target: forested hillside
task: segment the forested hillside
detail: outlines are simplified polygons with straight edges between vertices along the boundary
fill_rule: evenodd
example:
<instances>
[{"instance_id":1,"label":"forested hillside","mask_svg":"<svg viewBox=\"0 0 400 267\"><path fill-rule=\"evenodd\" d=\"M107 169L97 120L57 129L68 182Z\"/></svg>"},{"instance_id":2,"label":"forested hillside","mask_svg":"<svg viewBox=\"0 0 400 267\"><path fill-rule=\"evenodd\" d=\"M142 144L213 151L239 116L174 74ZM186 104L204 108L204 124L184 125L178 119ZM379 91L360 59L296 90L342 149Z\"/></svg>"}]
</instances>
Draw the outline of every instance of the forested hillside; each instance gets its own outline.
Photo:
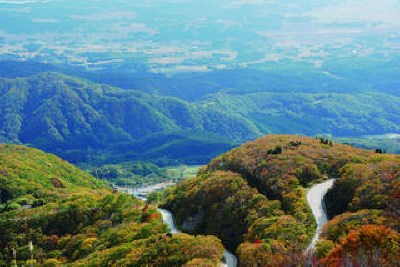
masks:
<instances>
[{"instance_id":1,"label":"forested hillside","mask_svg":"<svg viewBox=\"0 0 400 267\"><path fill-rule=\"evenodd\" d=\"M214 234L221 238L225 245L236 251L241 265L248 266L256 262L266 266L291 262L295 264L304 263L303 252L309 243L314 233L315 223L305 197L307 188L313 184L329 178L337 179L333 188L326 196L326 203L329 214L334 217L324 229L324 238L317 246L317 260L325 264L352 258L360 263L373 260L378 264L393 264L398 261L399 221L400 204L399 200L400 184L399 168L400 164L400 156L386 155L334 143L327 139L317 139L287 135L269 135L251 142L218 157L202 170L197 178L183 182L165 193L165 207L173 211L181 228L193 234L206 233ZM378 240L369 242L377 235L382 235Z\"/></svg>"},{"instance_id":2,"label":"forested hillside","mask_svg":"<svg viewBox=\"0 0 400 267\"><path fill-rule=\"evenodd\" d=\"M131 90L123 90L103 84L98 84L77 78L54 73L41 73L27 78L0 79L0 142L28 144L61 156L74 163L88 163L97 167L102 164L132 161L150 161L159 165L167 165L179 163L194 164L203 164L213 157L237 145L266 133L298 133L314 136L318 134L326 134L336 136L358 136L364 134L374 134L395 133L400 131L400 98L395 95L381 92L359 91L348 93L341 91L333 93L320 93L309 90L290 91L265 88L258 92L251 90L221 90L191 102L171 97Z\"/></svg>"},{"instance_id":3,"label":"forested hillside","mask_svg":"<svg viewBox=\"0 0 400 267\"><path fill-rule=\"evenodd\" d=\"M183 101L174 98L151 96L141 92L123 90L57 74L45 73L29 78L10 80L0 79L0 142L19 142L32 145L58 154L74 162L119 162L130 159L156 159L166 157L172 159L187 159L187 161L201 161L215 155L237 143L257 136L260 132L248 120L210 108L193 106ZM196 147L197 154L188 153L189 147Z\"/></svg>"},{"instance_id":4,"label":"forested hillside","mask_svg":"<svg viewBox=\"0 0 400 267\"><path fill-rule=\"evenodd\" d=\"M312 93L294 90L290 92L262 92L264 91L245 93L220 93L209 97L202 102L204 106L211 107L229 114L234 114L250 120L263 133L304 134L310 136L315 136L319 134L328 134L334 137L353 136L359 136L371 133L383 134L388 133L396 133L400 131L400 97L385 93L366 91L362 92L352 91L348 92Z\"/></svg>"},{"instance_id":5,"label":"forested hillside","mask_svg":"<svg viewBox=\"0 0 400 267\"><path fill-rule=\"evenodd\" d=\"M134 266L154 265L159 266L176 266L196 264L217 265L222 258L223 246L217 238L210 236L200 236L194 237L184 234L170 236L155 208L127 195L113 192L103 183L59 158L38 150L14 145L0 145L0 266L8 266L12 264L54 266L64 264L87 266L112 265L121 266L129 265ZM29 249L32 241L33 251Z\"/></svg>"}]
</instances>

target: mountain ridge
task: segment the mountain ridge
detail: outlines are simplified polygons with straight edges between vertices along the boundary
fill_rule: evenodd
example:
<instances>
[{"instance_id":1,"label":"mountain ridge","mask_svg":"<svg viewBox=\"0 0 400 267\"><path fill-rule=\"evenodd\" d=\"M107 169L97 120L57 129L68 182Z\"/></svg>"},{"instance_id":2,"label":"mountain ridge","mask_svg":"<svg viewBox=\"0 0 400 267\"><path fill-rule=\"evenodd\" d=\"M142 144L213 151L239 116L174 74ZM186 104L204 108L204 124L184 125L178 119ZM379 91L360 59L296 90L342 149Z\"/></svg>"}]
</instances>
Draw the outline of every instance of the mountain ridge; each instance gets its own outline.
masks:
<instances>
[{"instance_id":1,"label":"mountain ridge","mask_svg":"<svg viewBox=\"0 0 400 267\"><path fill-rule=\"evenodd\" d=\"M400 211L398 195L400 183L400 175L398 167L400 163L399 155L382 154L335 143L325 138L313 138L291 135L269 135L249 142L214 159L200 171L198 177L178 184L175 188L167 190L162 197L162 206L170 210L175 214L177 223L186 231L192 234L211 233L219 237L230 250L236 251L240 265L250 265L255 262L265 265L296 264L305 264L303 252L310 242L315 230L315 222L306 200L306 188L329 177L336 178L335 184L328 192L325 199L329 216L335 216L326 226L316 247L316 261L326 264L332 263L335 258L345 261L347 256L359 262L363 260L357 256L362 255L376 263L394 264L397 260L398 250L395 245L399 237L399 220L395 218ZM393 245L392 249L382 245L385 241L383 237L371 247L372 253L362 251L369 243L361 237L355 241L359 247L352 248L345 242L353 242L350 235L351 230L358 237L363 229L367 229L372 237L380 231L389 238L387 242ZM231 241L231 233L235 233L235 240Z\"/></svg>"},{"instance_id":2,"label":"mountain ridge","mask_svg":"<svg viewBox=\"0 0 400 267\"><path fill-rule=\"evenodd\" d=\"M398 97L380 93L365 93L357 94L333 93L325 94L297 93L293 94L264 92L235 94L231 92L218 93L196 102L189 102L173 97L148 94L140 91L121 89L57 73L40 73L30 77L10 79L0 78L0 141L10 143L25 143L55 153L74 163L87 163L98 165L116 162L113 156L118 155L119 163L135 160L150 160L166 165L177 161L192 164L204 164L211 158L239 144L267 133L285 133L313 135L321 134L344 135L379 134L399 131L400 114ZM199 147L198 153L180 155L175 152L179 148L189 152L191 146ZM145 140L151 140L152 146L145 145ZM164 147L157 145L163 143Z\"/></svg>"},{"instance_id":3,"label":"mountain ridge","mask_svg":"<svg viewBox=\"0 0 400 267\"><path fill-rule=\"evenodd\" d=\"M222 139L222 134L225 140L222 144L231 144L255 137L259 134L254 126L246 120L212 109L200 107L194 107L183 101L172 97L151 96L145 93L131 90L122 90L105 85L94 84L83 80L53 73L44 73L30 78L22 78L11 80L1 79L0 83L1 89L0 101L2 124L0 137L3 142L20 142L33 145L53 152L62 149L86 149L91 147L95 149L105 149L112 144L134 144L143 139L157 135L180 133L182 135L187 133L187 140L197 132L216 136L215 140ZM213 148L204 143L213 154Z\"/></svg>"}]
</instances>

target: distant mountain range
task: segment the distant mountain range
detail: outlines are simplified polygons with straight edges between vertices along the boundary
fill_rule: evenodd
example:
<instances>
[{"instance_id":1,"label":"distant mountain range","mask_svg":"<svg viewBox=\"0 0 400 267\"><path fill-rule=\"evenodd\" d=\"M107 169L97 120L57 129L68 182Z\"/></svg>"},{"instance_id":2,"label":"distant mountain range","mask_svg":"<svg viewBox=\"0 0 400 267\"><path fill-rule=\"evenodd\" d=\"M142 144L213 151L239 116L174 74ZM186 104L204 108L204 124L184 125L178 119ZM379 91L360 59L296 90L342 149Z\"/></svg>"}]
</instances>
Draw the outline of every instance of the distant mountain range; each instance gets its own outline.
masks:
<instances>
[{"instance_id":1,"label":"distant mountain range","mask_svg":"<svg viewBox=\"0 0 400 267\"><path fill-rule=\"evenodd\" d=\"M190 163L204 163L214 156L234 146L267 133L298 133L307 135L328 134L335 136L357 136L365 134L380 134L400 131L400 97L389 93L377 92L339 92L333 93L264 91L260 92L219 91L190 102L178 98L122 89L56 73L45 72L24 78L0 78L0 141L8 143L24 143L55 153L75 163L94 162L101 163L120 162L130 160L153 160L165 165L175 161Z\"/></svg>"},{"instance_id":2,"label":"distant mountain range","mask_svg":"<svg viewBox=\"0 0 400 267\"><path fill-rule=\"evenodd\" d=\"M117 149L122 152L129 150L131 154L142 153L148 155L158 152L151 149L165 150L165 156L173 152L169 145L178 147L184 145L185 140L194 140L190 145L196 147L200 156L205 149L209 154L216 150L229 148L230 144L256 137L259 133L256 127L241 117L214 109L190 104L175 98L152 96L141 92L123 90L53 73L45 73L30 78L16 79L11 80L1 79L0 84L0 141L30 144L51 151L98 150L104 150L108 151ZM61 152L65 157L70 158L68 152ZM211 141L216 144L204 144ZM185 151L181 149L180 153L184 155Z\"/></svg>"}]
</instances>

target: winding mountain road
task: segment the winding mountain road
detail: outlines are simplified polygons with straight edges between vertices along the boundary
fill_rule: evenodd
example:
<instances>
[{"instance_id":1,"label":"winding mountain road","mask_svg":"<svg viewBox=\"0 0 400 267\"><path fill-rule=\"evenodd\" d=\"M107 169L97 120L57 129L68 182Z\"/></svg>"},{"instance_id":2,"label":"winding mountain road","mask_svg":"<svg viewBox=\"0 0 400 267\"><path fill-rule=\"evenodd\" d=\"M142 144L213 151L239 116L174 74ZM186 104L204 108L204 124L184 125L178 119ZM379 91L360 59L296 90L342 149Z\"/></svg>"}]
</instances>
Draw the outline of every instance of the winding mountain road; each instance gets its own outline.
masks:
<instances>
[{"instance_id":1,"label":"winding mountain road","mask_svg":"<svg viewBox=\"0 0 400 267\"><path fill-rule=\"evenodd\" d=\"M162 218L163 222L169 226L171 234L181 233L180 232L176 227L173 217L172 213L170 211L163 209L157 209L158 211L162 216Z\"/></svg>"},{"instance_id":2,"label":"winding mountain road","mask_svg":"<svg viewBox=\"0 0 400 267\"><path fill-rule=\"evenodd\" d=\"M312 241L308 247L305 252L306 253L314 249L316 244L318 240L323 227L328 221L327 216L324 200L323 199L328 190L333 186L335 179L331 179L324 182L315 185L310 188L307 193L307 199L308 203L317 222L317 226L316 233Z\"/></svg>"},{"instance_id":3,"label":"winding mountain road","mask_svg":"<svg viewBox=\"0 0 400 267\"><path fill-rule=\"evenodd\" d=\"M158 210L162 216L162 218L163 222L169 226L171 234L173 234L180 233L175 224L172 213L170 211L162 209L158 209ZM225 250L223 255L224 259L224 261L221 265L221 266L226 267L236 267L237 265L237 259L235 255L230 252L226 250Z\"/></svg>"},{"instance_id":4,"label":"winding mountain road","mask_svg":"<svg viewBox=\"0 0 400 267\"><path fill-rule=\"evenodd\" d=\"M237 265L237 257L229 251L225 250L223 256L225 260L224 264L223 262L222 265L224 267L236 267Z\"/></svg>"}]
</instances>

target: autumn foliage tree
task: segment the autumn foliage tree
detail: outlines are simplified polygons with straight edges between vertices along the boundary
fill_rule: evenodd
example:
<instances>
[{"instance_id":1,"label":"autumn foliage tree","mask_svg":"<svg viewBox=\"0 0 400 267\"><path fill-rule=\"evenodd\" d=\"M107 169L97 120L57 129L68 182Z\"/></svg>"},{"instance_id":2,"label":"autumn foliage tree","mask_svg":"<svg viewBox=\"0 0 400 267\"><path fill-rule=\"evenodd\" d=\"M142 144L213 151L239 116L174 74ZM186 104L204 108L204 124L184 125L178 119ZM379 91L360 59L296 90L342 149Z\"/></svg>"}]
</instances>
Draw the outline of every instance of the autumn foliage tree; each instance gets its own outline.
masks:
<instances>
[{"instance_id":1,"label":"autumn foliage tree","mask_svg":"<svg viewBox=\"0 0 400 267\"><path fill-rule=\"evenodd\" d=\"M352 231L340 240L340 242L325 258L320 261L322 265L334 265L341 266L347 262L352 262L359 266L396 266L400 261L400 236L398 232L385 226L371 225L364 225L359 228Z\"/></svg>"},{"instance_id":2,"label":"autumn foliage tree","mask_svg":"<svg viewBox=\"0 0 400 267\"><path fill-rule=\"evenodd\" d=\"M354 148L348 145L335 144L331 141L290 135L269 135L243 145L214 159L206 167L202 168L198 177L183 183L168 191L165 206L178 215L178 222L184 226L186 219L191 218L196 224L194 233L213 233L236 250L239 260L243 266L265 266L290 264L305 265L303 253L315 232L315 221L306 200L306 188L329 178L336 178L334 188L328 192L325 202L329 214L332 219L324 228L314 261L327 257L336 249L342 238L366 225L375 225L389 229L391 236L396 234L399 228L400 208L400 179L399 174L400 156L377 154L373 151ZM343 242L342 251L344 255L348 248ZM368 243L368 238L361 238L362 242ZM373 254L379 258L382 251ZM241 236L233 241L231 236ZM257 203L252 199L263 199ZM383 261L391 257L382 256Z\"/></svg>"}]
</instances>

